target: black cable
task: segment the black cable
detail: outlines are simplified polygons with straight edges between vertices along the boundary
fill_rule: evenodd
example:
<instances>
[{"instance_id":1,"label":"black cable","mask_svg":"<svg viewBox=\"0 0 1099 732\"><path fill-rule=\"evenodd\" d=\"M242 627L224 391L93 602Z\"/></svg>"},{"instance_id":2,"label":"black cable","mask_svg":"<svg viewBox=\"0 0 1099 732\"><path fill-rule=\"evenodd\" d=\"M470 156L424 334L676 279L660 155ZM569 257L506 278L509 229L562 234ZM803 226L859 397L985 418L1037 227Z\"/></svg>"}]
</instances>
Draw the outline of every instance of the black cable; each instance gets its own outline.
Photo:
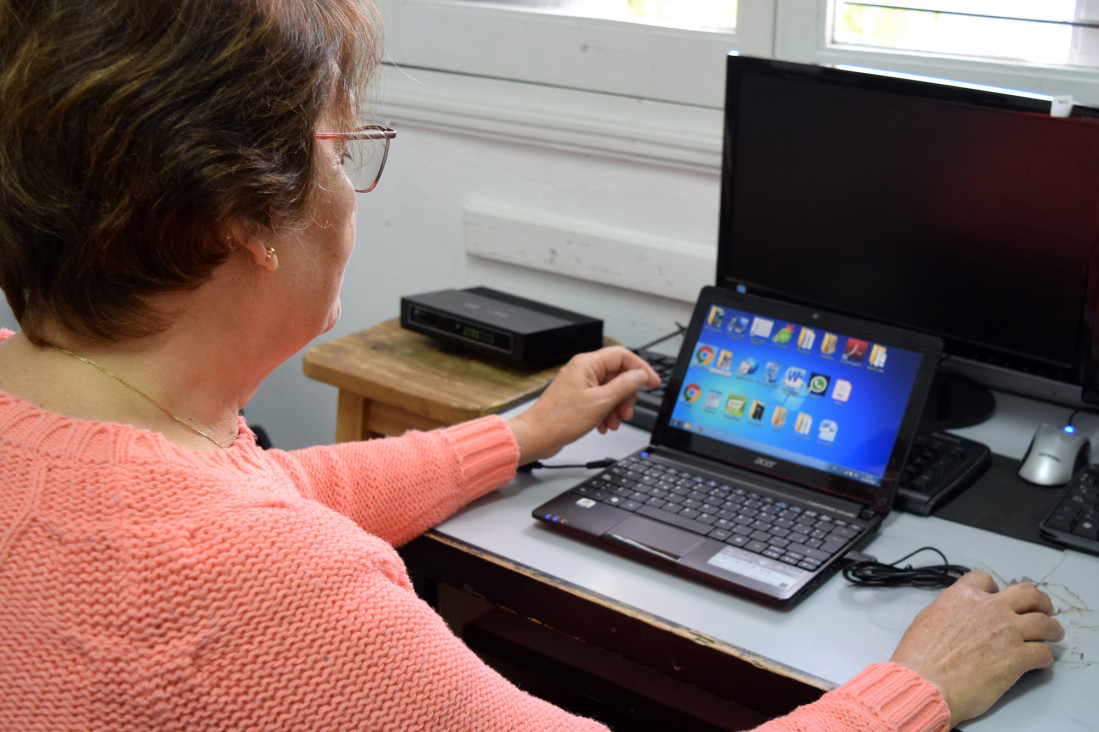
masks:
<instances>
[{"instance_id":1,"label":"black cable","mask_svg":"<svg viewBox=\"0 0 1099 732\"><path fill-rule=\"evenodd\" d=\"M1073 426L1073 423L1077 416L1082 413L1094 416L1099 416L1099 411L1090 408L1082 407L1078 407L1073 410L1066 422L1066 425Z\"/></svg>"},{"instance_id":2,"label":"black cable","mask_svg":"<svg viewBox=\"0 0 1099 732\"><path fill-rule=\"evenodd\" d=\"M858 560L845 567L842 571L844 578L856 585L876 587L897 587L906 586L943 588L951 585L962 576L971 570L967 567L951 564L940 550L932 547L922 547L890 564L884 564L872 559ZM942 564L919 567L899 566L902 562L923 551L932 551L942 559Z\"/></svg>"},{"instance_id":3,"label":"black cable","mask_svg":"<svg viewBox=\"0 0 1099 732\"><path fill-rule=\"evenodd\" d=\"M675 321L675 323L677 330L654 340L641 346L631 349L636 353L646 350L665 341L677 336L681 335L686 331L687 327Z\"/></svg>"}]
</instances>

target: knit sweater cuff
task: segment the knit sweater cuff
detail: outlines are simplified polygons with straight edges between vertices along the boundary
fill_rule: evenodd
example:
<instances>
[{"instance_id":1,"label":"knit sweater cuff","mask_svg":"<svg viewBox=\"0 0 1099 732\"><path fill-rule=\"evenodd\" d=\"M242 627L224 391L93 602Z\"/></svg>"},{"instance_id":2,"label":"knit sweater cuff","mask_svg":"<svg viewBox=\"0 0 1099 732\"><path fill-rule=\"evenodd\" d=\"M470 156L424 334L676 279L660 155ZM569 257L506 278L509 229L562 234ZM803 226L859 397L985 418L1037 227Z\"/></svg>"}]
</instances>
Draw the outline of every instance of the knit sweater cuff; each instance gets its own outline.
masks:
<instances>
[{"instance_id":1,"label":"knit sweater cuff","mask_svg":"<svg viewBox=\"0 0 1099 732\"><path fill-rule=\"evenodd\" d=\"M907 732L943 732L949 729L950 713L937 687L926 681L912 670L894 663L871 665L836 691L848 694L876 712L895 729Z\"/></svg>"},{"instance_id":2,"label":"knit sweater cuff","mask_svg":"<svg viewBox=\"0 0 1099 732\"><path fill-rule=\"evenodd\" d=\"M514 478L519 457L519 449L512 432L505 419L496 415L492 415L445 428L442 432L460 457L466 490L469 495L478 497L498 488Z\"/></svg>"}]
</instances>

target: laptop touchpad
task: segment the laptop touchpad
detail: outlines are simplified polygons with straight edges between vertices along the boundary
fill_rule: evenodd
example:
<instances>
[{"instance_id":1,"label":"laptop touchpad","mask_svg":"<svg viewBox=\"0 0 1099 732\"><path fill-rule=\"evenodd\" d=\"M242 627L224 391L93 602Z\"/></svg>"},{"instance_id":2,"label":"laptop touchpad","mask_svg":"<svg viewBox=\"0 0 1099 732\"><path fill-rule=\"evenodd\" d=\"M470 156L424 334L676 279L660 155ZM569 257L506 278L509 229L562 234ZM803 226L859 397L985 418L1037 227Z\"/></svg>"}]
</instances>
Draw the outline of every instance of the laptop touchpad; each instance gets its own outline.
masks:
<instances>
[{"instance_id":1,"label":"laptop touchpad","mask_svg":"<svg viewBox=\"0 0 1099 732\"><path fill-rule=\"evenodd\" d=\"M604 540L634 548L658 558L673 562L678 560L704 539L695 534L640 517L631 515L608 530L600 537Z\"/></svg>"}]
</instances>

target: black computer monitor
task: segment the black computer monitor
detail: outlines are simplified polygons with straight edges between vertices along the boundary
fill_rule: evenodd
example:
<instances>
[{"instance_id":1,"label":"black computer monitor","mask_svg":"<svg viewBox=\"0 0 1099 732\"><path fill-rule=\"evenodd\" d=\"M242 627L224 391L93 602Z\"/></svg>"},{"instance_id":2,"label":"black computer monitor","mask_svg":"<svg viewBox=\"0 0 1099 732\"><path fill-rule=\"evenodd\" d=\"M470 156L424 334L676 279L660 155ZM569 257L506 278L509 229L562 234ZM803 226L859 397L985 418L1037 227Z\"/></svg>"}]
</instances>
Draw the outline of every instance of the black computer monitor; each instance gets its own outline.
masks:
<instances>
[{"instance_id":1,"label":"black computer monitor","mask_svg":"<svg viewBox=\"0 0 1099 732\"><path fill-rule=\"evenodd\" d=\"M733 55L728 60L725 132L717 284L906 327L942 337L946 345L945 372L961 372L988 386L1068 403L1099 402L1099 344L1094 325L1099 272L1099 109L1075 105L1068 116L1063 101L1040 96L862 69L798 64ZM978 421L992 403L987 399L964 415L959 403L936 406L946 425Z\"/></svg>"}]
</instances>

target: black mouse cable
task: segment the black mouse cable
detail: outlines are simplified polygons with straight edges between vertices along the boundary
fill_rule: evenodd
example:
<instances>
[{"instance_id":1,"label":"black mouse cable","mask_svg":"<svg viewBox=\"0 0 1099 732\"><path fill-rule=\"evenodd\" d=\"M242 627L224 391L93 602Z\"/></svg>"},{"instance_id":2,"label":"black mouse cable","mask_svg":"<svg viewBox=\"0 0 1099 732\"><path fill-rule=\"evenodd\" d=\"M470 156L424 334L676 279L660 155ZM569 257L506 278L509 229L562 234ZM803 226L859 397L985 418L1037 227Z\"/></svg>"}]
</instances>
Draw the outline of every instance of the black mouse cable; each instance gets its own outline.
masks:
<instances>
[{"instance_id":1,"label":"black mouse cable","mask_svg":"<svg viewBox=\"0 0 1099 732\"><path fill-rule=\"evenodd\" d=\"M843 568L842 573L845 579L855 585L875 587L897 587L906 586L944 588L949 586L971 569L965 566L950 564L944 553L936 548L927 546L916 550L890 564L880 563L874 558L859 554L853 562ZM942 560L941 564L916 567L909 565L901 567L901 563L924 551L929 551L938 555Z\"/></svg>"},{"instance_id":2,"label":"black mouse cable","mask_svg":"<svg viewBox=\"0 0 1099 732\"><path fill-rule=\"evenodd\" d=\"M1073 423L1078 414L1083 410L1080 408L1075 408L1070 414L1066 421L1066 425L1074 427Z\"/></svg>"},{"instance_id":3,"label":"black mouse cable","mask_svg":"<svg viewBox=\"0 0 1099 732\"><path fill-rule=\"evenodd\" d=\"M1099 410L1082 407L1077 407L1071 412L1066 422L1066 425L1075 427L1074 422L1077 416L1081 414L1081 413L1093 416L1099 416Z\"/></svg>"}]
</instances>

